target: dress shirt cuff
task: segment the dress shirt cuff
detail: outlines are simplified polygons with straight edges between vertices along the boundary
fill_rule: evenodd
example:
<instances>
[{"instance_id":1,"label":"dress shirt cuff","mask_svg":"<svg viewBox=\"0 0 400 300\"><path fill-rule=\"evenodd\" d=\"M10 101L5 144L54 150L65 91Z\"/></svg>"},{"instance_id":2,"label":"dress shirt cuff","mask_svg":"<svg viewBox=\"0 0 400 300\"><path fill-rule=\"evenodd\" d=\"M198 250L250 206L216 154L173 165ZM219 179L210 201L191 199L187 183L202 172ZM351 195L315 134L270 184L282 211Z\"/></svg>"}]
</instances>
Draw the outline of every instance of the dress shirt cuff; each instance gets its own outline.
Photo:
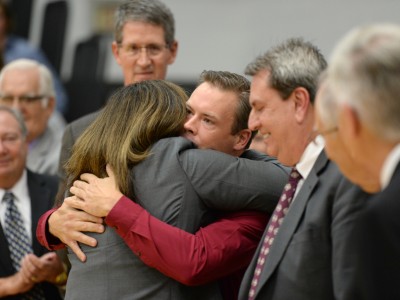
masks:
<instances>
[{"instance_id":1,"label":"dress shirt cuff","mask_svg":"<svg viewBox=\"0 0 400 300\"><path fill-rule=\"evenodd\" d=\"M134 225L136 221L139 216L144 210L141 206L137 204L127 197L123 195L119 200L114 206L106 217L105 222L108 226L113 227L117 230L121 237L123 237L129 232L130 228Z\"/></svg>"},{"instance_id":2,"label":"dress shirt cuff","mask_svg":"<svg viewBox=\"0 0 400 300\"><path fill-rule=\"evenodd\" d=\"M50 216L53 212L57 210L57 208L54 208L44 213L39 219L36 231L36 235L39 242L39 243L45 247L50 250L56 250L64 248L66 246L59 239L52 235L49 231L48 224L48 220Z\"/></svg>"}]
</instances>

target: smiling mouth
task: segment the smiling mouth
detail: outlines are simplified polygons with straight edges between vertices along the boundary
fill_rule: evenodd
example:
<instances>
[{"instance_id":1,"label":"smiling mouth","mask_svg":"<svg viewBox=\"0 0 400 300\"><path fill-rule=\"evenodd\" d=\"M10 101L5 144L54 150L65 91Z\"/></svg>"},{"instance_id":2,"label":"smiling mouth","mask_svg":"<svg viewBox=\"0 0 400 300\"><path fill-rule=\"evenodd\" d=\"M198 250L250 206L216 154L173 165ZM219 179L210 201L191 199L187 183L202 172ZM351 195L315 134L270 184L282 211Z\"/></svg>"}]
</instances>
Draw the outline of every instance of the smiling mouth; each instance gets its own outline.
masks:
<instances>
[{"instance_id":1,"label":"smiling mouth","mask_svg":"<svg viewBox=\"0 0 400 300\"><path fill-rule=\"evenodd\" d=\"M271 134L269 133L265 133L267 134L262 134L263 139L268 139Z\"/></svg>"}]
</instances>

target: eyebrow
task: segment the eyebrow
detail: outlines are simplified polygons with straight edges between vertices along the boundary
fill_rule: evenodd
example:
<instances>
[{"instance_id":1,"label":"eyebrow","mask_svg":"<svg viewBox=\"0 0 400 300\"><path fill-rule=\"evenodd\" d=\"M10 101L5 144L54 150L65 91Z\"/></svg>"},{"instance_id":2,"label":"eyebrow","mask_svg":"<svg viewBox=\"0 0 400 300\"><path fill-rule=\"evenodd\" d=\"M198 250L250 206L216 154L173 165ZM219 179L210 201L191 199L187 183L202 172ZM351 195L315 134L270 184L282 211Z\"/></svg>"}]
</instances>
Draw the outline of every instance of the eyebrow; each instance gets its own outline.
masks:
<instances>
[{"instance_id":1,"label":"eyebrow","mask_svg":"<svg viewBox=\"0 0 400 300\"><path fill-rule=\"evenodd\" d=\"M207 112L203 113L201 113L201 116L204 116L215 121L219 121L219 119L214 115ZM193 111L192 106L191 108L190 104L186 104L187 109L190 109L188 110Z\"/></svg>"}]
</instances>

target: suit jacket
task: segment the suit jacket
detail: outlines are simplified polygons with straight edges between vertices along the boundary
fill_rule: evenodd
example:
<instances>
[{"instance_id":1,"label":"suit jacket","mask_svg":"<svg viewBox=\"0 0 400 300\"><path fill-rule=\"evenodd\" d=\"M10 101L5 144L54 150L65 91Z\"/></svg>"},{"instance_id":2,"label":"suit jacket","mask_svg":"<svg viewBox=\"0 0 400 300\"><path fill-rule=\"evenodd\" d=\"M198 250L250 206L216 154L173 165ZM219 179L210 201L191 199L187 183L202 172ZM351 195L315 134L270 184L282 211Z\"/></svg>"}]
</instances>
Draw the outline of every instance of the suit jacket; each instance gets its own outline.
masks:
<instances>
[{"instance_id":1,"label":"suit jacket","mask_svg":"<svg viewBox=\"0 0 400 300\"><path fill-rule=\"evenodd\" d=\"M163 139L154 144L149 157L133 168L132 179L136 200L154 216L168 223L192 233L213 220L213 210L261 209L272 213L288 175L281 166L270 162L260 162L247 159L242 159L211 150L197 150L190 141L180 137ZM172 299L222 299L217 283L213 283L196 287L188 287L177 282L146 265L133 253L113 228L107 227L106 232L102 234L90 234L98 240L97 248L93 248L80 245L87 256L87 260L84 264L77 260L75 253L69 256L72 267L68 277L66 299ZM129 218L125 222L132 222Z\"/></svg>"},{"instance_id":2,"label":"suit jacket","mask_svg":"<svg viewBox=\"0 0 400 300\"><path fill-rule=\"evenodd\" d=\"M52 175L57 175L61 146L62 132L57 132L55 128L47 127L47 128L43 135L34 141L34 145L29 149L27 159L27 167L31 170L38 173Z\"/></svg>"},{"instance_id":3,"label":"suit jacket","mask_svg":"<svg viewBox=\"0 0 400 300\"><path fill-rule=\"evenodd\" d=\"M41 256L49 251L40 245L35 237L36 228L39 217L46 211L52 207L57 189L58 182L56 177L37 174L28 170L27 176L29 193L31 200L31 208L32 226L31 231L33 243L32 245L35 256ZM15 272L11 262L8 244L2 227L0 224L0 277L5 277L13 275ZM61 299L57 286L47 283L42 283L41 285L44 290L46 299L53 300ZM17 296L3 298L6 299L21 299L21 297L17 295Z\"/></svg>"},{"instance_id":4,"label":"suit jacket","mask_svg":"<svg viewBox=\"0 0 400 300\"><path fill-rule=\"evenodd\" d=\"M63 168L64 165L68 160L71 156L72 148L78 138L82 133L95 119L98 116L99 112L95 112L84 116L72 122L66 126L62 139L62 145L60 154L59 173L61 179L65 181L65 172Z\"/></svg>"},{"instance_id":5,"label":"suit jacket","mask_svg":"<svg viewBox=\"0 0 400 300\"><path fill-rule=\"evenodd\" d=\"M395 299L400 299L400 289L398 285L400 276L400 203L399 199L400 191L400 164L398 164L389 184L385 189L370 199L357 222L355 230L349 241L355 248L356 255L354 259L356 270L353 283L343 299L361 299L365 300L372 299L388 300Z\"/></svg>"},{"instance_id":6,"label":"suit jacket","mask_svg":"<svg viewBox=\"0 0 400 300\"><path fill-rule=\"evenodd\" d=\"M61 205L64 199L64 191L66 187L67 182L65 181L67 180L64 168L65 163L71 158L72 148L76 141L83 132L95 119L98 115L99 111L93 113L86 115L74 121L67 125L63 133L58 167L58 174L60 179L59 186L59 193L55 202L55 206Z\"/></svg>"},{"instance_id":7,"label":"suit jacket","mask_svg":"<svg viewBox=\"0 0 400 300\"><path fill-rule=\"evenodd\" d=\"M339 171L336 165L327 158L325 152L322 152L293 202L270 249L256 292L255 299L304 300L322 299L326 300L340 298L347 288L348 280L352 275L352 253L349 252L345 241L355 217L359 214L360 208L364 205L366 194L346 180ZM239 299L248 299L248 293L262 242L260 244L247 271L240 287Z\"/></svg>"}]
</instances>

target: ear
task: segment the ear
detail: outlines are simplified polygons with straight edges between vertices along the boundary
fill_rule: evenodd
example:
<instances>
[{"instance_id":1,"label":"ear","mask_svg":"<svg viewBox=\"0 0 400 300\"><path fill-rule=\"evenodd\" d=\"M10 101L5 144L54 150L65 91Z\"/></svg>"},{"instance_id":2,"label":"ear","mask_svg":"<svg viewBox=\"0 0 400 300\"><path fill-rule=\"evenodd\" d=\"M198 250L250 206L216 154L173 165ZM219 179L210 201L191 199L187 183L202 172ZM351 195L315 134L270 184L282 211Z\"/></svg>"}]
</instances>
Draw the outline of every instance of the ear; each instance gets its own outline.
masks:
<instances>
[{"instance_id":1,"label":"ear","mask_svg":"<svg viewBox=\"0 0 400 300\"><path fill-rule=\"evenodd\" d=\"M53 111L54 111L56 104L55 98L53 97L49 97L48 100L47 106L46 108L50 115Z\"/></svg>"},{"instance_id":2,"label":"ear","mask_svg":"<svg viewBox=\"0 0 400 300\"><path fill-rule=\"evenodd\" d=\"M237 133L236 136L236 141L234 146L234 150L238 151L242 151L245 150L246 146L248 143L251 137L252 131L249 129L244 129Z\"/></svg>"},{"instance_id":3,"label":"ear","mask_svg":"<svg viewBox=\"0 0 400 300\"><path fill-rule=\"evenodd\" d=\"M120 60L120 55L119 50L120 50L118 45L116 41L113 41L112 46L111 44L112 50L112 52L115 59L118 64L121 65Z\"/></svg>"},{"instance_id":4,"label":"ear","mask_svg":"<svg viewBox=\"0 0 400 300\"><path fill-rule=\"evenodd\" d=\"M353 140L358 137L361 133L361 122L357 112L351 106L346 104L342 104L341 107L339 115L339 120L340 124L343 124L343 127L351 140Z\"/></svg>"},{"instance_id":5,"label":"ear","mask_svg":"<svg viewBox=\"0 0 400 300\"><path fill-rule=\"evenodd\" d=\"M171 55L168 61L168 64L173 64L175 61L177 55L178 49L178 42L175 40L172 44L169 50L170 51L170 55Z\"/></svg>"},{"instance_id":6,"label":"ear","mask_svg":"<svg viewBox=\"0 0 400 300\"><path fill-rule=\"evenodd\" d=\"M309 106L311 105L310 100L310 96L308 92L305 88L301 87L297 87L292 93L290 97L293 102L294 102L295 116L296 121L300 124L302 124L306 118L306 116L309 110Z\"/></svg>"}]
</instances>

